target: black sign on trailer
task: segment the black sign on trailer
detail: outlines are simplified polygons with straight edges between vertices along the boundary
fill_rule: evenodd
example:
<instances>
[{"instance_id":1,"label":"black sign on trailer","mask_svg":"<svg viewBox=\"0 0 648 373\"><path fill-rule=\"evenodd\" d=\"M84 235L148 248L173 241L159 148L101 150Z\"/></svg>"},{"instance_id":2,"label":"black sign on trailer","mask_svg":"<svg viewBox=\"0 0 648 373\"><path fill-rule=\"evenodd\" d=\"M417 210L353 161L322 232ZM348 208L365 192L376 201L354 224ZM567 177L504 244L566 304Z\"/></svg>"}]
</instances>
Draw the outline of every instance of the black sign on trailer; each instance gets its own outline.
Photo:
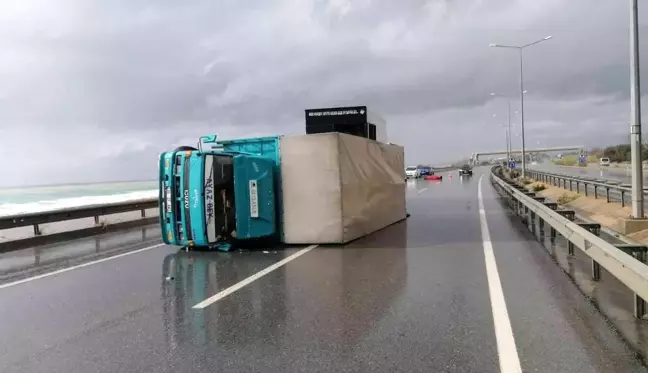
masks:
<instances>
[{"instance_id":1,"label":"black sign on trailer","mask_svg":"<svg viewBox=\"0 0 648 373\"><path fill-rule=\"evenodd\" d=\"M357 106L355 107L341 107L317 109L309 109L305 111L306 117L306 125L323 124L358 124L367 123L367 106Z\"/></svg>"},{"instance_id":2,"label":"black sign on trailer","mask_svg":"<svg viewBox=\"0 0 648 373\"><path fill-rule=\"evenodd\" d=\"M376 140L376 128L374 124L368 122L367 115L367 106L356 106L354 107L339 107L333 108L311 109L305 110L306 130L306 134L311 134L337 132L344 133Z\"/></svg>"}]
</instances>

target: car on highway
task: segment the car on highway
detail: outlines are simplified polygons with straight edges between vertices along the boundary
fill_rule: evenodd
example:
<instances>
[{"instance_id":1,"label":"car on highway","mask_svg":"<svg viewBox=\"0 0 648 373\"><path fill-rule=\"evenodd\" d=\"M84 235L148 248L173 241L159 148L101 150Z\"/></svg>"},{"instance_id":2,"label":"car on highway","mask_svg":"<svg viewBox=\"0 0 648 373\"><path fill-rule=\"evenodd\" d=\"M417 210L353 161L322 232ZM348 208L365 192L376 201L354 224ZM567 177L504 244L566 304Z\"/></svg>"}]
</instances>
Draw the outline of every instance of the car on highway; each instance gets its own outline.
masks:
<instances>
[{"instance_id":1,"label":"car on highway","mask_svg":"<svg viewBox=\"0 0 648 373\"><path fill-rule=\"evenodd\" d=\"M473 174L472 167L469 165L465 164L460 167L458 172L460 176L472 176Z\"/></svg>"},{"instance_id":2,"label":"car on highway","mask_svg":"<svg viewBox=\"0 0 648 373\"><path fill-rule=\"evenodd\" d=\"M610 159L606 157L600 159L600 166L610 166Z\"/></svg>"},{"instance_id":3,"label":"car on highway","mask_svg":"<svg viewBox=\"0 0 648 373\"><path fill-rule=\"evenodd\" d=\"M408 179L411 178L419 178L421 177L421 173L417 166L410 166L405 169L406 176Z\"/></svg>"},{"instance_id":4,"label":"car on highway","mask_svg":"<svg viewBox=\"0 0 648 373\"><path fill-rule=\"evenodd\" d=\"M420 174L421 176L434 175L434 173L431 167L425 166L421 166L423 167L419 167Z\"/></svg>"}]
</instances>

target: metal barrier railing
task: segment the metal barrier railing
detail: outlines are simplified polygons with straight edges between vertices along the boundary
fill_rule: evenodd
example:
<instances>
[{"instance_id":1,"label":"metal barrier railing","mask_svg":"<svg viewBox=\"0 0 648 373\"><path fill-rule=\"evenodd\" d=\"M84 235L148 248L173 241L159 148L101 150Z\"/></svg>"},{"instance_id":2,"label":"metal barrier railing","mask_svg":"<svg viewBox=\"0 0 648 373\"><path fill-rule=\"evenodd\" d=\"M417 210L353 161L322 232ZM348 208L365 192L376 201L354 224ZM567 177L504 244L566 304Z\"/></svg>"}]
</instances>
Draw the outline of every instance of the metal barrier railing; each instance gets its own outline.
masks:
<instances>
[{"instance_id":1,"label":"metal barrier railing","mask_svg":"<svg viewBox=\"0 0 648 373\"><path fill-rule=\"evenodd\" d=\"M634 294L634 316L641 319L647 312L646 299L648 299L648 265L646 265L648 246L639 244L612 244L599 237L601 230L601 225L597 223L575 223L576 213L572 210L559 209L558 204L553 202L548 202L545 197L537 196L534 192L527 191L525 187L506 177L501 166L495 166L491 172L492 183L498 188L515 214L531 225L532 232L536 235L536 225L544 235L545 225L549 225L551 241L555 239L558 233L568 242L568 254L573 255L576 247L583 251L591 260L591 279L598 282L601 278L601 267L630 289Z\"/></svg>"},{"instance_id":2,"label":"metal barrier railing","mask_svg":"<svg viewBox=\"0 0 648 373\"><path fill-rule=\"evenodd\" d=\"M0 217L0 231L17 228L33 226L33 236L21 236L0 242L0 253L24 248L96 235L101 233L155 223L159 218L159 213L148 216L145 211L158 208L158 198L98 205L82 206L57 210ZM86 218L94 218L94 226L80 225L55 233L44 234L40 225ZM99 217L129 212L140 211L140 217L118 222L101 222Z\"/></svg>"},{"instance_id":3,"label":"metal barrier railing","mask_svg":"<svg viewBox=\"0 0 648 373\"><path fill-rule=\"evenodd\" d=\"M99 224L99 217L106 215L135 211L141 211L141 218L146 217L146 209L158 208L158 198L152 199L97 205L83 206L43 212L21 214L17 215L0 217L0 230L16 228L28 226L33 226L35 236L41 235L39 225L41 224L93 217L95 220L95 224Z\"/></svg>"},{"instance_id":4,"label":"metal barrier railing","mask_svg":"<svg viewBox=\"0 0 648 373\"><path fill-rule=\"evenodd\" d=\"M531 170L526 171L527 176L535 180L555 186L574 191L574 187L577 193L584 192L585 196L589 196L592 191L595 199L601 197L600 192L604 191L607 202L620 202L623 207L627 204L626 197L631 197L631 189L630 185L610 180L604 180L566 175ZM648 191L644 190L644 195L648 195Z\"/></svg>"}]
</instances>

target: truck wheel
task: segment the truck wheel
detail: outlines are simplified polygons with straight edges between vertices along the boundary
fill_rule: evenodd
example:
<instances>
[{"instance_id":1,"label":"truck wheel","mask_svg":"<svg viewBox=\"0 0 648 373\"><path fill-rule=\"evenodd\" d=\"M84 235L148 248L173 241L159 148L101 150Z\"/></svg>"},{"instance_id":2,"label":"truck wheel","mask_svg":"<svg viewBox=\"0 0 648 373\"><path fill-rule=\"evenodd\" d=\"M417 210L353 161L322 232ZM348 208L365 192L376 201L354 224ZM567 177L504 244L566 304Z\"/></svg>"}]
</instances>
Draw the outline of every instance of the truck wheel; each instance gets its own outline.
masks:
<instances>
[{"instance_id":1,"label":"truck wheel","mask_svg":"<svg viewBox=\"0 0 648 373\"><path fill-rule=\"evenodd\" d=\"M196 151L199 149L189 146L180 146L175 149L176 153L178 151Z\"/></svg>"}]
</instances>

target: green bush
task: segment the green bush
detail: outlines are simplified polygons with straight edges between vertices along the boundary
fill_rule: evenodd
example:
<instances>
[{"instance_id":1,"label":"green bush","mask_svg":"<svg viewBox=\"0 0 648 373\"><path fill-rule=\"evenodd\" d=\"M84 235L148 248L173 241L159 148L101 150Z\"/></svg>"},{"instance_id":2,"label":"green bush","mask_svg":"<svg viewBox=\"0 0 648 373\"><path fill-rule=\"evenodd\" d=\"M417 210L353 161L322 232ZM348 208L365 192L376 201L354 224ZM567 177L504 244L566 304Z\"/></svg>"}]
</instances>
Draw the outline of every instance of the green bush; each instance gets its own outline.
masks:
<instances>
[{"instance_id":1,"label":"green bush","mask_svg":"<svg viewBox=\"0 0 648 373\"><path fill-rule=\"evenodd\" d=\"M560 205L564 205L573 201L579 197L579 195L570 195L566 193L565 193L559 197L557 201L558 204Z\"/></svg>"},{"instance_id":2,"label":"green bush","mask_svg":"<svg viewBox=\"0 0 648 373\"><path fill-rule=\"evenodd\" d=\"M619 145L610 146L603 149L601 156L604 157L610 158L610 161L619 163L624 162L630 162L631 160L630 152L631 148L630 144L617 144ZM648 144L644 143L642 146L642 159L648 159Z\"/></svg>"},{"instance_id":3,"label":"green bush","mask_svg":"<svg viewBox=\"0 0 648 373\"><path fill-rule=\"evenodd\" d=\"M543 183L533 184L532 188L534 192L539 192L545 190L547 188L546 185L542 184Z\"/></svg>"},{"instance_id":4,"label":"green bush","mask_svg":"<svg viewBox=\"0 0 648 373\"><path fill-rule=\"evenodd\" d=\"M563 158L553 160L553 163L557 165L564 166L574 166L578 164L578 156L568 155L567 156L563 156Z\"/></svg>"}]
</instances>

